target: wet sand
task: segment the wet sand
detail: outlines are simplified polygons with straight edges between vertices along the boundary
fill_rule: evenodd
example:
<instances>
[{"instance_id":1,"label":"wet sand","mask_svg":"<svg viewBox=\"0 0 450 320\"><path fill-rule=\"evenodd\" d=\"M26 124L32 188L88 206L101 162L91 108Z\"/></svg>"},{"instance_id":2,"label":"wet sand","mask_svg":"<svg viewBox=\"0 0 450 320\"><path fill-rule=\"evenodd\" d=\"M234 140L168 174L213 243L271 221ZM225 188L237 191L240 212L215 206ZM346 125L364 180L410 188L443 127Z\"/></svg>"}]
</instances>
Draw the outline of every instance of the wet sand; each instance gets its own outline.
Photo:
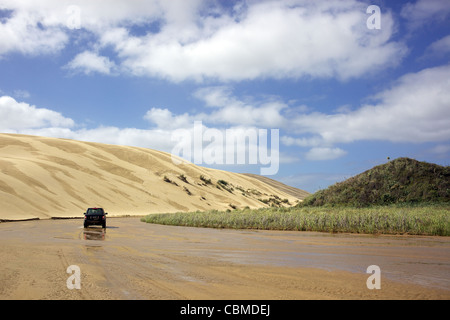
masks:
<instances>
[{"instance_id":1,"label":"wet sand","mask_svg":"<svg viewBox=\"0 0 450 320\"><path fill-rule=\"evenodd\" d=\"M96 227L84 229L81 220L49 220L0 223L0 299L248 299L290 300L295 299L450 299L450 238L440 237L384 236L299 232L211 229L165 226L143 223L137 218L109 218L106 230ZM381 289L369 290L365 283L370 275L366 271L371 264L381 268ZM79 266L81 273L81 289L68 289L66 282L70 275L65 270L71 265Z\"/></svg>"}]
</instances>

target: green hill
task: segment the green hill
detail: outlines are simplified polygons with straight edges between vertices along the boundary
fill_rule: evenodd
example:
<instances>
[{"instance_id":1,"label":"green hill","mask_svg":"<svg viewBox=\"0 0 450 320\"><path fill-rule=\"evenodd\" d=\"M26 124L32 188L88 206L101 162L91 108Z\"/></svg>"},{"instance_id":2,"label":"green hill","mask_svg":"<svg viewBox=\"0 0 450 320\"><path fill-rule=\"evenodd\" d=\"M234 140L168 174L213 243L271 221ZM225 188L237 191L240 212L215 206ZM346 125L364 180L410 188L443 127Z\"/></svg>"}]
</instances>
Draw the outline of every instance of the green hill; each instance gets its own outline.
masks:
<instances>
[{"instance_id":1,"label":"green hill","mask_svg":"<svg viewBox=\"0 0 450 320\"><path fill-rule=\"evenodd\" d=\"M379 165L358 175L319 191L306 198L300 205L305 206L338 206L342 205L362 207L374 205L383 205L403 203L413 204L416 203L450 203L450 167L433 164L419 161L408 158L398 158L385 164Z\"/></svg>"}]
</instances>

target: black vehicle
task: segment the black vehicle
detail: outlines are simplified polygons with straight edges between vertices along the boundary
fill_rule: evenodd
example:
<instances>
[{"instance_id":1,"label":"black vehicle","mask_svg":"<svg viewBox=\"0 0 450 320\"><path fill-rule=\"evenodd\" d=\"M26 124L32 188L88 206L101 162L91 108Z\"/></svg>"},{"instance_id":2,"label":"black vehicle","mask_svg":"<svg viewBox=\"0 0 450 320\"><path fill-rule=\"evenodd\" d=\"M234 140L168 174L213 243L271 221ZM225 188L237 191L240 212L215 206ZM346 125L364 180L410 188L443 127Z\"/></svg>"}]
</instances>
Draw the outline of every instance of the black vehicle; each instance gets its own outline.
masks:
<instances>
[{"instance_id":1,"label":"black vehicle","mask_svg":"<svg viewBox=\"0 0 450 320\"><path fill-rule=\"evenodd\" d=\"M84 228L86 228L90 225L100 225L103 227L101 228L106 228L106 215L109 214L104 212L103 208L90 208L83 214L85 215L84 222Z\"/></svg>"}]
</instances>

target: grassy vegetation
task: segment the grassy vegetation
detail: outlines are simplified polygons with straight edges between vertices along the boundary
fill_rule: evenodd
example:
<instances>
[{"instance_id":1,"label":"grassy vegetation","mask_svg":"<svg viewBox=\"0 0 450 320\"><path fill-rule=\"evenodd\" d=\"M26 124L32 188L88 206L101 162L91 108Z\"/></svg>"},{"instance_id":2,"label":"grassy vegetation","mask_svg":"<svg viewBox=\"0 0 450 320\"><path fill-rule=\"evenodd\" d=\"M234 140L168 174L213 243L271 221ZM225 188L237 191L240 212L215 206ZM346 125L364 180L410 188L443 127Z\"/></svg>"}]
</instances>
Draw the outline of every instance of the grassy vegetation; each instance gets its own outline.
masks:
<instances>
[{"instance_id":1,"label":"grassy vegetation","mask_svg":"<svg viewBox=\"0 0 450 320\"><path fill-rule=\"evenodd\" d=\"M436 203L450 203L450 168L406 158L399 158L385 164L377 166L342 182L334 184L326 189L319 191L308 197L299 205L304 206L346 206L365 207L374 205L405 204Z\"/></svg>"},{"instance_id":2,"label":"grassy vegetation","mask_svg":"<svg viewBox=\"0 0 450 320\"><path fill-rule=\"evenodd\" d=\"M285 230L382 234L402 234L450 236L450 168L406 158L400 158L381 165L377 166L345 181L331 186L308 197L301 203L293 207L283 207L283 205L290 205L289 201L272 195L258 200L272 207L255 210L247 209L238 210L234 204L228 205L235 210L166 214L150 215L142 219L142 221L161 224L202 227L248 229ZM232 184L223 180L218 180L216 185L218 189L233 193L234 189ZM263 196L259 191L251 190L246 191L239 187L235 187L244 195ZM207 184L213 183L201 175L200 179Z\"/></svg>"},{"instance_id":3,"label":"grassy vegetation","mask_svg":"<svg viewBox=\"0 0 450 320\"><path fill-rule=\"evenodd\" d=\"M281 230L360 233L377 234L401 234L450 236L450 206L443 204L435 205L407 206L392 205L388 206L377 206L365 208L343 207L336 208L326 207L304 207L251 209L219 211L215 210L204 212L179 213L167 214L153 214L140 219L145 222L160 224L199 227L249 229Z\"/></svg>"}]
</instances>

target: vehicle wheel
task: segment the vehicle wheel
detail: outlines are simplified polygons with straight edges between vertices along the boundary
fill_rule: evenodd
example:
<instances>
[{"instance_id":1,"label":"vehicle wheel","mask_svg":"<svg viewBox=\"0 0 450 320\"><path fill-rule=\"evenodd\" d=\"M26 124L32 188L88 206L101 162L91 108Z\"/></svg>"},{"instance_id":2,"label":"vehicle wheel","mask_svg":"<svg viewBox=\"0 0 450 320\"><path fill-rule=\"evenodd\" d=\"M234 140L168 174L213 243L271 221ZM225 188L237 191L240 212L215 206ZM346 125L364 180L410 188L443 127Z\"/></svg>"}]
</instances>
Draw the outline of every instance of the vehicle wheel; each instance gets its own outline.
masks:
<instances>
[{"instance_id":1,"label":"vehicle wheel","mask_svg":"<svg viewBox=\"0 0 450 320\"><path fill-rule=\"evenodd\" d=\"M106 228L106 223L103 223L102 226L102 228Z\"/></svg>"},{"instance_id":2,"label":"vehicle wheel","mask_svg":"<svg viewBox=\"0 0 450 320\"><path fill-rule=\"evenodd\" d=\"M85 222L84 224L84 228L87 228L88 226Z\"/></svg>"}]
</instances>

